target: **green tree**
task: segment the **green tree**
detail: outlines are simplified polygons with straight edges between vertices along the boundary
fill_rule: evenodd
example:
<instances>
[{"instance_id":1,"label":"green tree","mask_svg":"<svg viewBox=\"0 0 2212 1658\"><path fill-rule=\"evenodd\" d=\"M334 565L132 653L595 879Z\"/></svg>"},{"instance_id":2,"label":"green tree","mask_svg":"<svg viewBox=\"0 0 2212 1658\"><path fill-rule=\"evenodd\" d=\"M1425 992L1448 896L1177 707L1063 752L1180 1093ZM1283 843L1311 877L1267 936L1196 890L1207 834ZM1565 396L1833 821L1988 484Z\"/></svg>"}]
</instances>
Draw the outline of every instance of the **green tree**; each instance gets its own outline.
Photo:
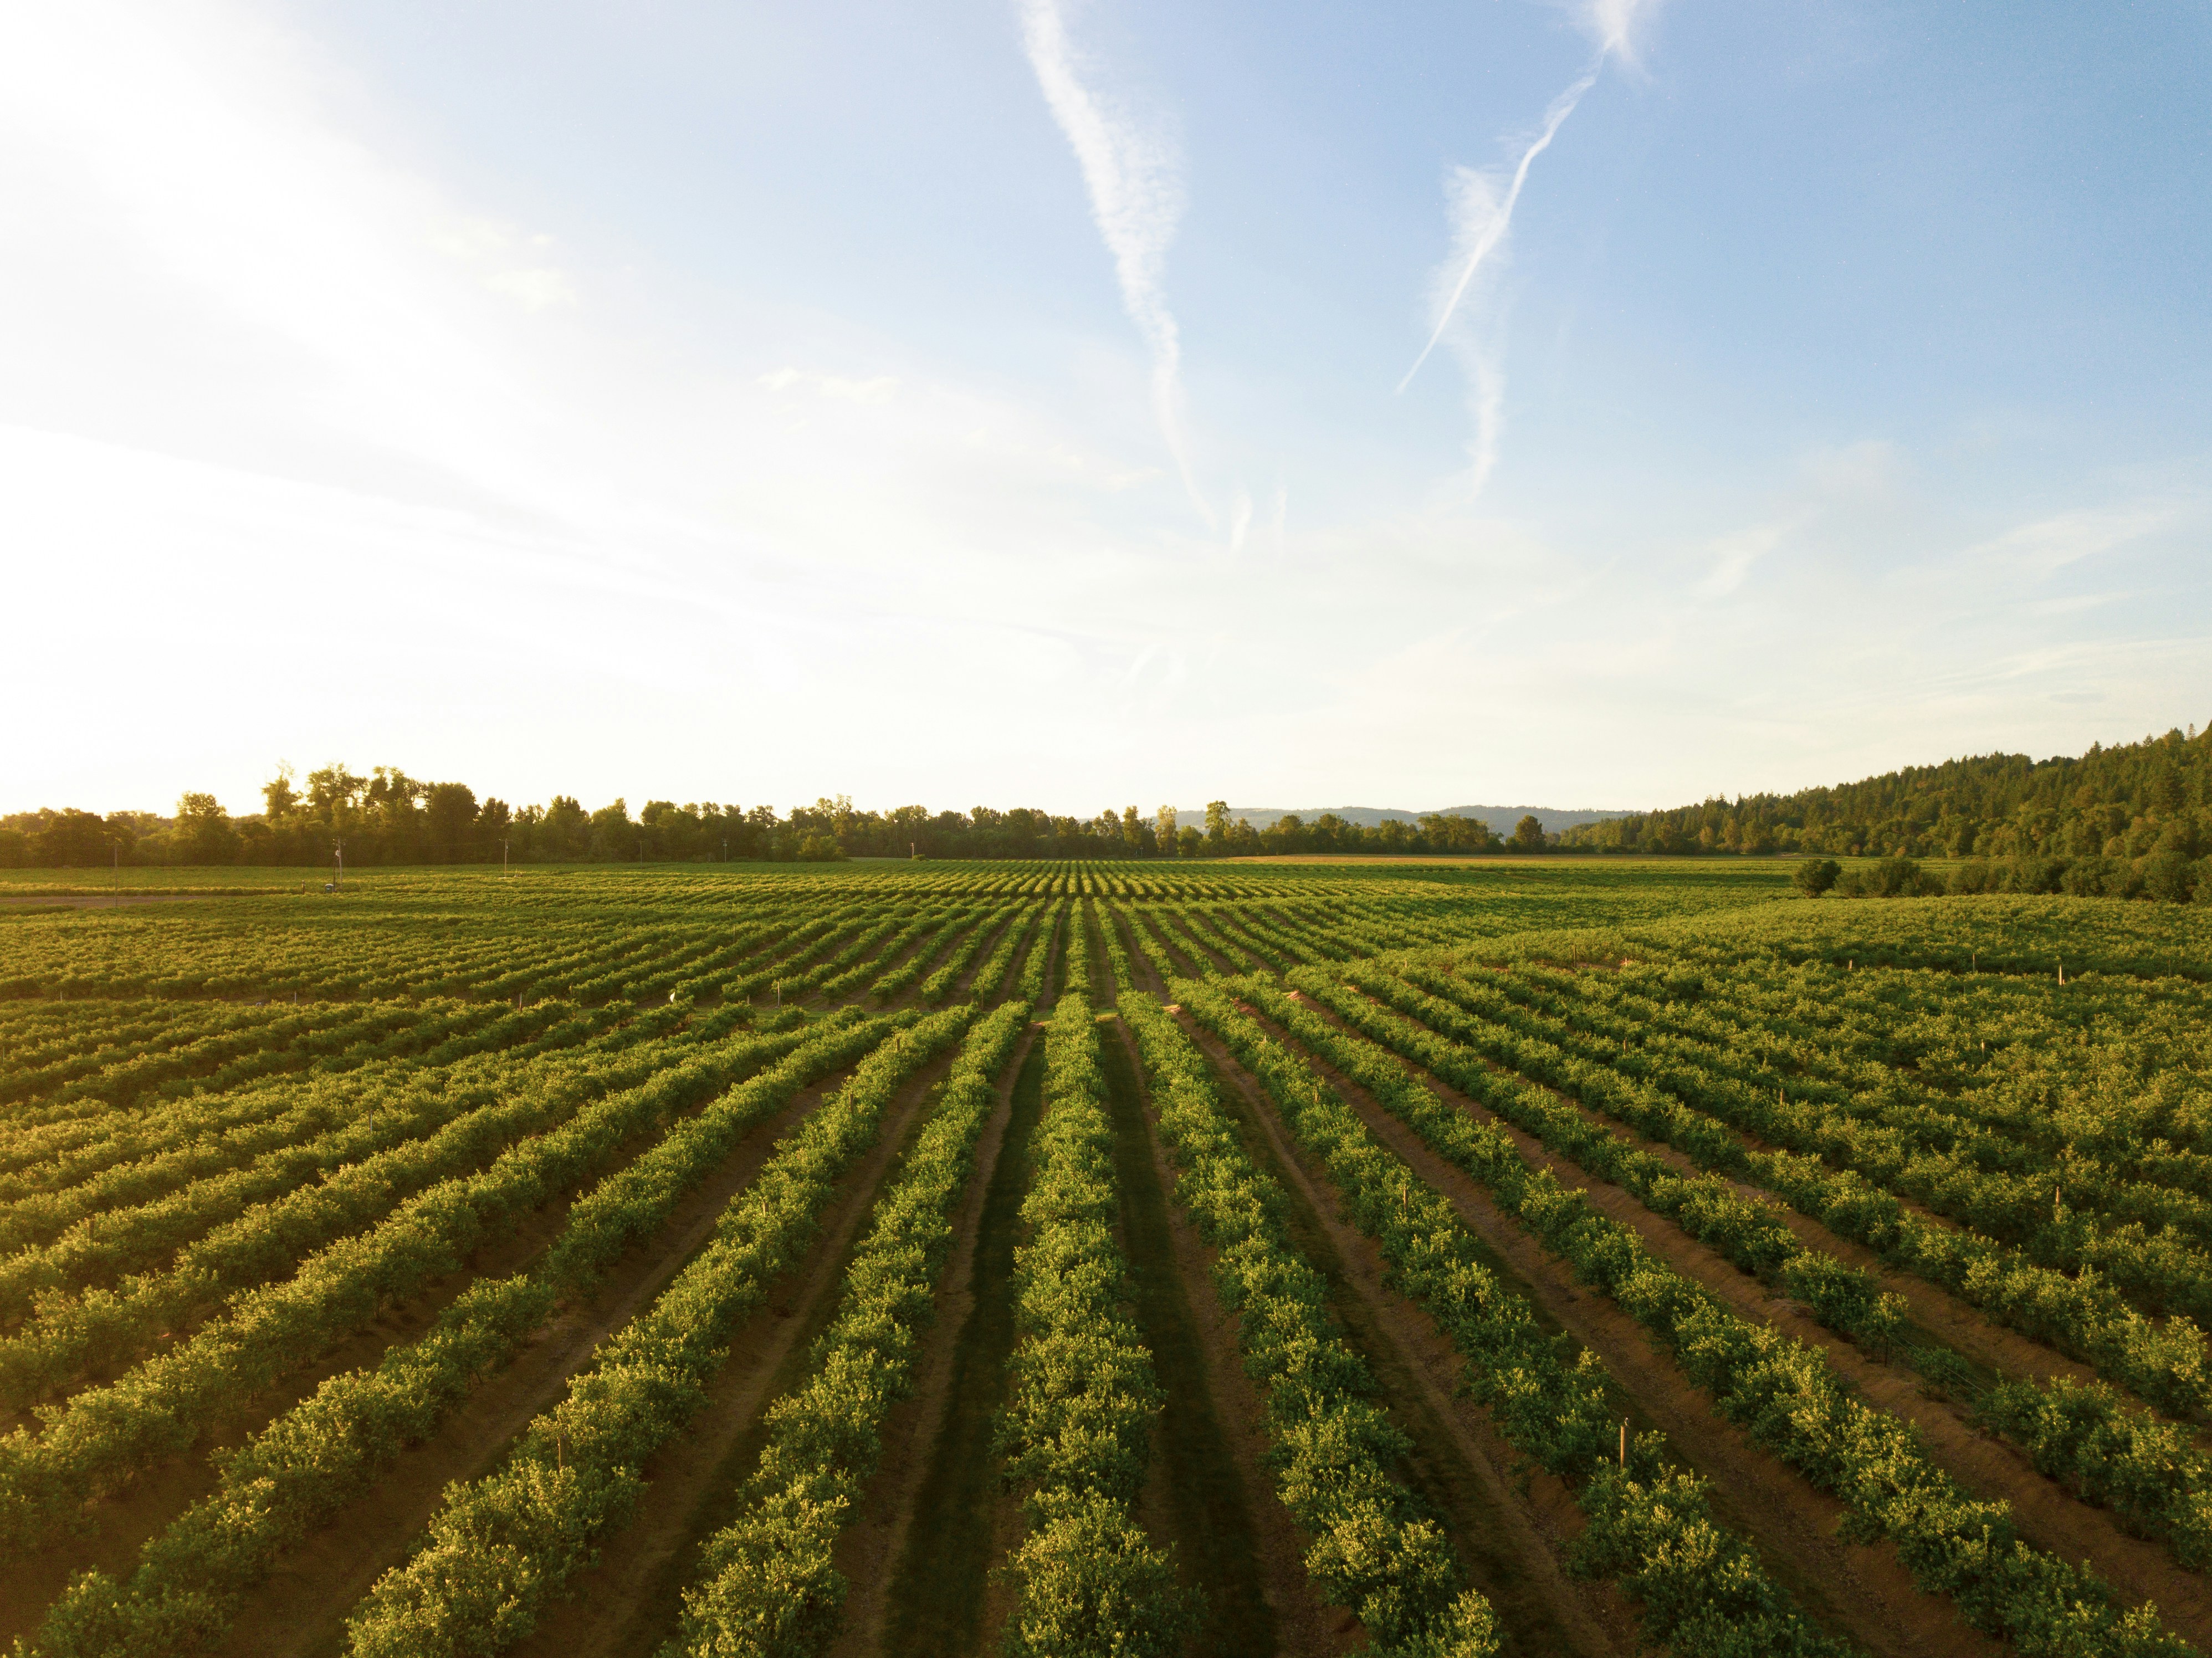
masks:
<instances>
[{"instance_id":1,"label":"green tree","mask_svg":"<svg viewBox=\"0 0 2212 1658\"><path fill-rule=\"evenodd\" d=\"M589 851L591 820L574 797L555 796L545 810L537 827L541 855L557 859L573 859L583 857Z\"/></svg>"},{"instance_id":2,"label":"green tree","mask_svg":"<svg viewBox=\"0 0 2212 1658\"><path fill-rule=\"evenodd\" d=\"M1527 814L1518 820L1511 838L1511 845L1516 852L1541 852L1546 847L1547 837L1540 819L1533 814Z\"/></svg>"},{"instance_id":3,"label":"green tree","mask_svg":"<svg viewBox=\"0 0 2212 1658\"><path fill-rule=\"evenodd\" d=\"M1816 897L1833 888L1841 872L1841 865L1834 860L1808 856L1797 865L1792 875L1793 886L1806 897Z\"/></svg>"},{"instance_id":4,"label":"green tree","mask_svg":"<svg viewBox=\"0 0 2212 1658\"><path fill-rule=\"evenodd\" d=\"M239 839L225 810L210 793L187 793L179 799L176 812L177 842L184 862L193 865L229 864L235 856Z\"/></svg>"},{"instance_id":5,"label":"green tree","mask_svg":"<svg viewBox=\"0 0 2212 1658\"><path fill-rule=\"evenodd\" d=\"M1173 855L1177 844L1179 816L1177 807L1164 805L1158 808L1154 819L1156 842L1159 850L1165 855Z\"/></svg>"},{"instance_id":6,"label":"green tree","mask_svg":"<svg viewBox=\"0 0 2212 1658\"><path fill-rule=\"evenodd\" d=\"M1216 800L1207 804L1205 812L1205 833L1206 842L1218 852L1227 840L1231 826L1228 806L1224 801Z\"/></svg>"},{"instance_id":7,"label":"green tree","mask_svg":"<svg viewBox=\"0 0 2212 1658\"><path fill-rule=\"evenodd\" d=\"M624 798L619 798L590 815L588 854L596 862L629 861L638 854L637 827L630 819Z\"/></svg>"},{"instance_id":8,"label":"green tree","mask_svg":"<svg viewBox=\"0 0 2212 1658\"><path fill-rule=\"evenodd\" d=\"M275 776L261 787L264 803L264 816L272 825L291 814L298 806L301 798L295 786L295 770L289 762L279 762Z\"/></svg>"},{"instance_id":9,"label":"green tree","mask_svg":"<svg viewBox=\"0 0 2212 1658\"><path fill-rule=\"evenodd\" d=\"M428 785L423 799L423 815L429 855L434 861L448 863L467 860L471 854L471 832L478 819L478 805L471 788L455 781Z\"/></svg>"}]
</instances>

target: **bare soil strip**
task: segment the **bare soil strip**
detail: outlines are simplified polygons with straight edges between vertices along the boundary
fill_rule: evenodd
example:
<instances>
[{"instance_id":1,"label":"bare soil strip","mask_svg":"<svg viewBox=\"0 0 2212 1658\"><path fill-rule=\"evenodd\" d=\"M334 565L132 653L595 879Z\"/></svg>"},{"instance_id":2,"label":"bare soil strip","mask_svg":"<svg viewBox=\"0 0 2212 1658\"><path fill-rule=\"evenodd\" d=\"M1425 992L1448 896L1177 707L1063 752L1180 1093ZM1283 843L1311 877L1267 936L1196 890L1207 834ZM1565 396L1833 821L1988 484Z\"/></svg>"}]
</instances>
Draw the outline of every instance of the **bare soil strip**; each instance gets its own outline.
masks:
<instances>
[{"instance_id":1,"label":"bare soil strip","mask_svg":"<svg viewBox=\"0 0 2212 1658\"><path fill-rule=\"evenodd\" d=\"M696 1574L699 1545L736 1516L738 1490L756 1466L766 1439L765 1407L806 1377L812 1345L835 1317L854 1252L865 1235L873 1206L926 1118L924 1106L957 1059L957 1044L908 1081L885 1114L875 1144L843 1181L821 1221L821 1236L797 1273L772 1287L769 1300L733 1337L727 1358L690 1429L647 1461L647 1486L629 1525L605 1539L595 1567L571 1581L566 1600L513 1649L516 1658L614 1658L614 1655L650 1655L678 1631L681 1591Z\"/></svg>"},{"instance_id":2,"label":"bare soil strip","mask_svg":"<svg viewBox=\"0 0 2212 1658\"><path fill-rule=\"evenodd\" d=\"M274 1657L334 1650L343 1643L343 1619L382 1572L404 1560L410 1546L437 1509L447 1482L475 1479L498 1463L515 1434L561 1398L570 1376L587 1362L599 1343L643 1309L710 1237L723 1211L772 1153L775 1140L848 1078L842 1072L800 1092L780 1114L751 1130L715 1174L687 1197L656 1238L626 1253L591 1300L569 1306L507 1369L486 1379L430 1439L409 1449L363 1499L300 1548L247 1606L234 1629L229 1650Z\"/></svg>"},{"instance_id":3,"label":"bare soil strip","mask_svg":"<svg viewBox=\"0 0 2212 1658\"><path fill-rule=\"evenodd\" d=\"M1891 1544L1854 1545L1838 1535L1844 1505L1818 1491L1734 1425L1718 1418L1666 1351L1609 1298L1576 1289L1568 1269L1512 1218L1498 1209L1474 1180L1433 1152L1410 1130L1326 1063L1299 1048L1302 1057L1347 1101L1378 1139L1449 1199L1464 1224L1510 1265L1513 1284L1599 1357L1649 1424L1667 1434L1674 1454L1711 1481L1715 1518L1754 1545L1767 1571L1790 1591L1808 1615L1847 1634L1875 1654L1916 1655L1934 1651L1997 1654L2005 1649L1961 1623L1946 1600L1917 1592ZM1486 1115L1465 1097L1441 1089L1440 1097L1480 1118ZM1559 1171L1563 1182L1579 1173L1568 1165ZM1677 1242L1711 1256L1677 1232ZM1654 1242L1655 1254L1686 1271Z\"/></svg>"},{"instance_id":4,"label":"bare soil strip","mask_svg":"<svg viewBox=\"0 0 2212 1658\"><path fill-rule=\"evenodd\" d=\"M1610 1588L1570 1580L1560 1565L1560 1550L1582 1527L1582 1515L1562 1481L1531 1467L1492 1429L1486 1413L1456 1395L1462 1360L1428 1315L1389 1288L1380 1248L1342 1217L1340 1200L1325 1172L1309 1163L1253 1080L1210 1035L1186 1018L1182 1027L1206 1055L1255 1163L1280 1181L1291 1199L1285 1218L1297 1248L1332 1286L1331 1310L1369 1363L1393 1420L1413 1443L1398 1473L1441 1517L1475 1586L1492 1602L1510 1653L1539 1658L1561 1655L1626 1654L1635 1649L1637 1619L1632 1606ZM1331 1610L1335 1639L1348 1642L1359 1630L1351 1613ZM1510 1283L1516 1274L1498 1261L1500 1276Z\"/></svg>"},{"instance_id":5,"label":"bare soil strip","mask_svg":"<svg viewBox=\"0 0 2212 1658\"><path fill-rule=\"evenodd\" d=\"M934 1299L933 1319L917 1360L914 1395L895 1406L884 1424L879 1465L837 1545L834 1565L848 1583L842 1631L831 1652L844 1658L884 1651L892 1582L902 1558L917 1537L931 1540L922 1552L930 1554L935 1535L922 1519L922 1496L933 1457L957 1394L960 1337L969 1329L979 1300L978 1259L985 1213L1014 1122L1017 1082L1025 1073L1035 1029L1024 1036L999 1083L999 1102L978 1142L971 1184L955 1221L952 1250ZM1018 1146L1010 1169L1018 1169L1023 1153Z\"/></svg>"},{"instance_id":6,"label":"bare soil strip","mask_svg":"<svg viewBox=\"0 0 2212 1658\"><path fill-rule=\"evenodd\" d=\"M987 1649L1012 1605L1008 1589L991 1571L1020 1539L1020 1509L1001 1488L992 1438L1005 1398L1007 1363L1018 1337L1012 1280L1014 1251L1021 1238L1020 1209L1030 1181L1028 1145L1042 1112L1043 1045L1033 1041L1012 1090L1008 1121L992 1164L971 1248L957 1271L963 1310L941 1382L932 1380L938 1400L933 1418L923 1424L931 1439L893 1570L876 1601L849 1606L847 1635L836 1652L894 1655L897 1658L962 1658Z\"/></svg>"},{"instance_id":7,"label":"bare soil strip","mask_svg":"<svg viewBox=\"0 0 2212 1658\"><path fill-rule=\"evenodd\" d=\"M1223 1429L1217 1392L1170 1224L1158 1155L1146 1120L1146 1105L1125 1030L1117 1018L1100 1043L1113 1129L1115 1178L1121 1198L1122 1243L1130 1264L1134 1312L1166 1402L1154 1431L1151 1471L1140 1517L1154 1539L1173 1541L1180 1577L1205 1594L1208 1618L1196 1641L1203 1652L1261 1657L1278 1649L1271 1585L1264 1581L1252 1513L1273 1495L1256 1463L1241 1466Z\"/></svg>"},{"instance_id":8,"label":"bare soil strip","mask_svg":"<svg viewBox=\"0 0 2212 1658\"><path fill-rule=\"evenodd\" d=\"M2002 1440L1973 1426L1956 1405L1924 1397L1910 1370L1877 1361L1647 1207L1624 1188L1596 1179L1426 1072L1399 1059L1398 1062L1453 1107L1502 1128L1532 1164L1550 1169L1565 1188L1584 1192L1595 1210L1636 1231L1655 1255L1713 1294L1741 1317L1771 1324L1790 1336L1822 1350L1832 1368L1856 1388L1869 1403L1914 1424L1932 1459L1977 1497L2009 1502L2023 1537L2067 1560L2088 1559L2129 1600L2154 1600L2168 1627L2202 1649L2212 1642L2212 1583L2177 1564L2163 1545L2127 1534L2112 1511L2090 1506L2035 1470L2026 1456ZM1638 1143L1690 1175L1698 1173L1690 1158L1650 1143L1602 1114L1577 1107L1588 1120ZM1850 1258L1844 1246L1810 1222L1797 1230L1808 1244ZM1954 1326L1979 1315L1963 1310L1936 1313L1931 1327L1947 1339Z\"/></svg>"}]
</instances>

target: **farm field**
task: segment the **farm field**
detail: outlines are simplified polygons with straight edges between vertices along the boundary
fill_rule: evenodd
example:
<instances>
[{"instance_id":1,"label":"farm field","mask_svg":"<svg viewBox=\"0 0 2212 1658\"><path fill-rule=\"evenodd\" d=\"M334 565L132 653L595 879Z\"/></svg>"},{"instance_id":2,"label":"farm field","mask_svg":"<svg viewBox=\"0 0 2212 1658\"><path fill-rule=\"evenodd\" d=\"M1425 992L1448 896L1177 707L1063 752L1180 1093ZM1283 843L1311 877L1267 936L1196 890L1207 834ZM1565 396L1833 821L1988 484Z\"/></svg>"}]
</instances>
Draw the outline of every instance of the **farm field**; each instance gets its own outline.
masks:
<instances>
[{"instance_id":1,"label":"farm field","mask_svg":"<svg viewBox=\"0 0 2212 1658\"><path fill-rule=\"evenodd\" d=\"M2212 908L2054 897L1798 898L1783 862L945 863L368 872L331 896L295 871L8 872L0 907L0 1637L36 1655L1394 1654L2179 1654L2212 1646Z\"/></svg>"}]
</instances>

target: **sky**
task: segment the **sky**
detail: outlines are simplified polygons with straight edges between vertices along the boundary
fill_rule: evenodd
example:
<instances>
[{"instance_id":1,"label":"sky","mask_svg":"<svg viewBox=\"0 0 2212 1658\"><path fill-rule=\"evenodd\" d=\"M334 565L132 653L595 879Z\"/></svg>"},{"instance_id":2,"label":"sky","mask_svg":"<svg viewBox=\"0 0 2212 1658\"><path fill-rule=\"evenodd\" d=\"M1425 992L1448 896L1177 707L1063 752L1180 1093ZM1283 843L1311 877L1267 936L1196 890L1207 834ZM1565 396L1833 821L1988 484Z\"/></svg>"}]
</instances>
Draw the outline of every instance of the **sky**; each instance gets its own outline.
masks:
<instances>
[{"instance_id":1,"label":"sky","mask_svg":"<svg viewBox=\"0 0 2212 1658\"><path fill-rule=\"evenodd\" d=\"M1834 781L1969 752L2066 753L2212 718L2212 14L2205 0L1934 6L1888 0L1477 0L1384 8L1130 0L947 0L940 6L391 0L0 0L0 545L9 613L0 661L0 808L163 809L190 788L247 812L277 763L389 765L507 799L1017 805L1071 812L1212 798L1420 808L1472 800L1626 809Z\"/></svg>"}]
</instances>

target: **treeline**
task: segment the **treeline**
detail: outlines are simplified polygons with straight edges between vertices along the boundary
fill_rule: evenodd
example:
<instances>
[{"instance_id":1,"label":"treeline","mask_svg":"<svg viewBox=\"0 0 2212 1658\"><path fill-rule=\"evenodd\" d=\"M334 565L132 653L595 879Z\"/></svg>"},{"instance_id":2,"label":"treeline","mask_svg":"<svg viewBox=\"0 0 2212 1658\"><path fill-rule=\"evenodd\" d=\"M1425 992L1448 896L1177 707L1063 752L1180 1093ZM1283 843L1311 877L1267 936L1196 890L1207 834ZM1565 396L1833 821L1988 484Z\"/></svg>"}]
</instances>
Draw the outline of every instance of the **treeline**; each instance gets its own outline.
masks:
<instances>
[{"instance_id":1,"label":"treeline","mask_svg":"<svg viewBox=\"0 0 2212 1658\"><path fill-rule=\"evenodd\" d=\"M1491 853L1510 848L1483 822L1449 815L1365 828L1326 813L1309 825L1291 816L1261 831L1212 802L1202 826L1180 823L1172 806L1145 816L1133 805L1086 819L1027 808L932 812L919 805L865 812L840 795L780 815L773 807L652 800L633 817L623 798L588 811L572 796L518 808L458 782L422 782L394 767L377 767L365 778L335 762L301 778L285 766L263 788L263 811L234 817L209 793L185 793L170 817L142 811L40 811L0 817L0 867L82 868L127 865L326 866L477 863L829 861L857 857L973 859L1093 859L1231 856L1288 853ZM1542 850L1541 826L1524 818L1510 850Z\"/></svg>"},{"instance_id":2,"label":"treeline","mask_svg":"<svg viewBox=\"0 0 2212 1658\"><path fill-rule=\"evenodd\" d=\"M2134 899L2212 906L2212 855L2193 859L2177 850L2166 850L2133 859L2098 855L2061 857L1967 858L1939 874L1909 857L1891 855L1847 871L1832 859L1806 857L1793 875L1794 884L1807 896L1879 897L1978 895L2005 893Z\"/></svg>"},{"instance_id":3,"label":"treeline","mask_svg":"<svg viewBox=\"0 0 2212 1658\"><path fill-rule=\"evenodd\" d=\"M2033 762L2027 756L1992 755L1908 768L1843 786L1705 803L1572 827L1555 838L1559 849L1627 853L1797 853L1814 855L2014 859L2112 859L2136 866L2156 854L2199 858L2212 853L2212 731L2199 734L2194 726L2119 747L2093 747L2084 756Z\"/></svg>"}]
</instances>

